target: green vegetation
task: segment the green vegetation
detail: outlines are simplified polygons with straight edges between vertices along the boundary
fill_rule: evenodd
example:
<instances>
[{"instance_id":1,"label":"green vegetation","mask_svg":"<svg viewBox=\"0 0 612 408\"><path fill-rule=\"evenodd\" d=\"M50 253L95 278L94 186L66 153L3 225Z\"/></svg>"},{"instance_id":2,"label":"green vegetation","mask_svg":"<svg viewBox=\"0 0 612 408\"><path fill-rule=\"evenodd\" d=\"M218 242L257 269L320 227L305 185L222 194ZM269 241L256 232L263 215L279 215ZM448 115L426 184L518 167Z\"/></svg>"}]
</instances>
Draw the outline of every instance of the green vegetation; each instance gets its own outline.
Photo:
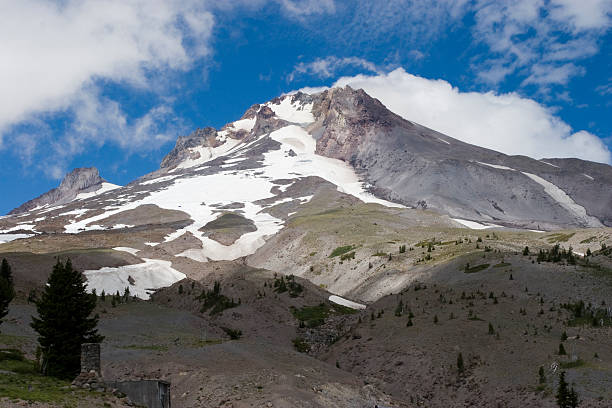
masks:
<instances>
[{"instance_id":1,"label":"green vegetation","mask_svg":"<svg viewBox=\"0 0 612 408\"><path fill-rule=\"evenodd\" d=\"M499 268L511 266L511 263L504 262L500 262L500 263L494 265L493 267L495 268Z\"/></svg>"},{"instance_id":2,"label":"green vegetation","mask_svg":"<svg viewBox=\"0 0 612 408\"><path fill-rule=\"evenodd\" d=\"M555 233L550 235L546 237L546 240L550 243L562 242L566 242L572 237L575 235L575 232L571 233L566 233L568 234L562 233Z\"/></svg>"},{"instance_id":3,"label":"green vegetation","mask_svg":"<svg viewBox=\"0 0 612 408\"><path fill-rule=\"evenodd\" d=\"M462 353L459 353L457 357L457 366L458 372L460 375L464 373L465 370L464 363L462 355Z\"/></svg>"},{"instance_id":4,"label":"green vegetation","mask_svg":"<svg viewBox=\"0 0 612 408\"><path fill-rule=\"evenodd\" d=\"M292 341L293 345L297 351L303 353L307 353L309 352L311 348L310 346L304 339L300 338L294 338Z\"/></svg>"},{"instance_id":5,"label":"green vegetation","mask_svg":"<svg viewBox=\"0 0 612 408\"><path fill-rule=\"evenodd\" d=\"M11 268L7 260L3 258L0 268L0 324L3 323L1 319L5 317L8 313L8 307L10 303L13 299L15 295L14 285L12 275Z\"/></svg>"},{"instance_id":6,"label":"green vegetation","mask_svg":"<svg viewBox=\"0 0 612 408\"><path fill-rule=\"evenodd\" d=\"M486 269L489 268L490 264L483 264L471 267L470 267L469 263L465 265L464 272L467 273L476 273Z\"/></svg>"},{"instance_id":7,"label":"green vegetation","mask_svg":"<svg viewBox=\"0 0 612 408\"><path fill-rule=\"evenodd\" d=\"M336 315L351 314L356 313L356 310L341 305L324 303L321 303L316 306L305 306L299 309L292 306L290 309L291 312L298 321L302 322L305 326L310 328L317 327L325 323L325 321L329 316Z\"/></svg>"},{"instance_id":8,"label":"green vegetation","mask_svg":"<svg viewBox=\"0 0 612 408\"><path fill-rule=\"evenodd\" d=\"M234 329L226 327L221 327L224 332L233 340L239 340L242 335L242 331L238 329Z\"/></svg>"},{"instance_id":9,"label":"green vegetation","mask_svg":"<svg viewBox=\"0 0 612 408\"><path fill-rule=\"evenodd\" d=\"M219 282L215 281L212 291L203 290L201 294L196 298L203 303L200 309L200 313L204 313L210 309L210 315L215 315L223 312L224 310L238 306L238 303L235 303L233 299L230 299L224 295L221 294L221 286Z\"/></svg>"},{"instance_id":10,"label":"green vegetation","mask_svg":"<svg viewBox=\"0 0 612 408\"><path fill-rule=\"evenodd\" d=\"M133 350L144 350L161 351L165 351L169 350L167 345L157 344L143 345L145 344L132 344L130 345L123 346L120 348L124 349Z\"/></svg>"},{"instance_id":11,"label":"green vegetation","mask_svg":"<svg viewBox=\"0 0 612 408\"><path fill-rule=\"evenodd\" d=\"M348 253L340 255L340 260L342 261L352 259L356 258L355 257L355 252L353 251Z\"/></svg>"},{"instance_id":12,"label":"green vegetation","mask_svg":"<svg viewBox=\"0 0 612 408\"><path fill-rule=\"evenodd\" d=\"M337 248L333 250L329 257L330 258L336 257L342 255L351 251L356 248L355 246L351 245L347 245L345 246L337 247Z\"/></svg>"},{"instance_id":13,"label":"green vegetation","mask_svg":"<svg viewBox=\"0 0 612 408\"><path fill-rule=\"evenodd\" d=\"M25 359L19 350L0 350L0 371L7 372L0 375L0 395L13 400L22 400L30 402L40 402L65 407L80 407L86 399L95 396L89 391L70 389L70 382L51 377L44 376L39 373L35 362Z\"/></svg>"},{"instance_id":14,"label":"green vegetation","mask_svg":"<svg viewBox=\"0 0 612 408\"><path fill-rule=\"evenodd\" d=\"M573 388L569 389L568 384L565 379L565 373L563 370L560 375L559 383L557 392L556 397L557 403L560 408L576 408L579 402L577 394Z\"/></svg>"},{"instance_id":15,"label":"green vegetation","mask_svg":"<svg viewBox=\"0 0 612 408\"><path fill-rule=\"evenodd\" d=\"M73 269L70 258L63 264L59 259L54 267L40 299L36 302L38 318L33 316L31 326L39 335L38 339L42 355L41 366L43 374L63 378L74 378L80 370L80 362L81 344L86 343L94 343L101 342L104 338L97 333L98 315L90 316L95 308L97 299L96 295L87 293L83 276L80 272Z\"/></svg>"},{"instance_id":16,"label":"green vegetation","mask_svg":"<svg viewBox=\"0 0 612 408\"><path fill-rule=\"evenodd\" d=\"M581 241L579 242L582 244L591 243L596 241L597 239L597 237L596 236L592 236L588 238Z\"/></svg>"},{"instance_id":17,"label":"green vegetation","mask_svg":"<svg viewBox=\"0 0 612 408\"><path fill-rule=\"evenodd\" d=\"M586 364L583 360L579 359L576 360L567 362L560 362L560 366L562 369L566 369L577 368L585 365Z\"/></svg>"},{"instance_id":18,"label":"green vegetation","mask_svg":"<svg viewBox=\"0 0 612 408\"><path fill-rule=\"evenodd\" d=\"M585 305L584 301L581 300L573 303L565 303L560 306L569 311L571 316L567 323L570 326L578 326L589 325L593 327L599 327L612 326L612 316L608 315L608 310L604 308L594 308L591 304Z\"/></svg>"},{"instance_id":19,"label":"green vegetation","mask_svg":"<svg viewBox=\"0 0 612 408\"><path fill-rule=\"evenodd\" d=\"M284 276L280 276L280 278L275 274L273 286L276 293L283 293L288 291L290 296L294 298L299 296L303 290L303 286L295 281L295 275L289 275L285 278Z\"/></svg>"}]
</instances>

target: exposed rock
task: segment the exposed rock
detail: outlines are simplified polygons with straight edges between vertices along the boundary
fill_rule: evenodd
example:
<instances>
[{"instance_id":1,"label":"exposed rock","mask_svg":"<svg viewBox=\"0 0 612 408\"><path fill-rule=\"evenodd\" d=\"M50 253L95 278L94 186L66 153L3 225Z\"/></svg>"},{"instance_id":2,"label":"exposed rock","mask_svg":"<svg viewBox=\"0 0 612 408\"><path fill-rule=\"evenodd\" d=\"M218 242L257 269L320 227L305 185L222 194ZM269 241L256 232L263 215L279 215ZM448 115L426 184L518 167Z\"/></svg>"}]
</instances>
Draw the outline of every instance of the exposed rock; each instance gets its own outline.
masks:
<instances>
[{"instance_id":1,"label":"exposed rock","mask_svg":"<svg viewBox=\"0 0 612 408\"><path fill-rule=\"evenodd\" d=\"M80 193L92 192L100 189L105 181L99 174L98 169L94 167L88 168L76 168L66 175L62 181L59 187L53 189L32 200L28 201L10 212L11 215L25 212L37 207L45 205L55 205L64 204L71 201Z\"/></svg>"}]
</instances>

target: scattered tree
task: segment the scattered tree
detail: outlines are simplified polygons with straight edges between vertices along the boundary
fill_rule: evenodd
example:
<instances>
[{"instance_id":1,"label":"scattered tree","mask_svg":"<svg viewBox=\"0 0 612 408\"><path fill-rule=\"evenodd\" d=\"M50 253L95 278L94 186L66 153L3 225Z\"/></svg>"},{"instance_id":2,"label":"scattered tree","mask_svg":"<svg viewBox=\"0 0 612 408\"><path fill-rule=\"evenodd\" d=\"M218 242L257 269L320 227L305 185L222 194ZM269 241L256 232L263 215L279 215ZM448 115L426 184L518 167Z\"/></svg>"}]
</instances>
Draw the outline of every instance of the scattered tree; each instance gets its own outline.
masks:
<instances>
[{"instance_id":1,"label":"scattered tree","mask_svg":"<svg viewBox=\"0 0 612 408\"><path fill-rule=\"evenodd\" d=\"M464 373L465 366L464 368L464 363L462 355L462 353L459 353L457 357L457 367L459 375Z\"/></svg>"},{"instance_id":2,"label":"scattered tree","mask_svg":"<svg viewBox=\"0 0 612 408\"><path fill-rule=\"evenodd\" d=\"M539 382L540 384L544 384L546 381L545 372L543 366L540 366L538 373L539 377Z\"/></svg>"},{"instance_id":3,"label":"scattered tree","mask_svg":"<svg viewBox=\"0 0 612 408\"><path fill-rule=\"evenodd\" d=\"M38 317L33 317L31 326L39 335L38 340L41 350L41 370L43 374L63 378L72 378L77 375L80 369L80 360L81 344L86 343L94 343L101 342L104 338L97 333L98 315L90 316L96 305L97 298L93 295L86 292L86 285L81 273L73 269L70 259L65 262L58 261L54 267L44 291L36 303Z\"/></svg>"},{"instance_id":4,"label":"scattered tree","mask_svg":"<svg viewBox=\"0 0 612 408\"><path fill-rule=\"evenodd\" d=\"M559 344L558 355L565 355L567 354L563 345L563 343L561 343Z\"/></svg>"},{"instance_id":5,"label":"scattered tree","mask_svg":"<svg viewBox=\"0 0 612 408\"><path fill-rule=\"evenodd\" d=\"M568 384L565 379L565 371L562 371L560 375L559 383L556 396L557 403L560 408L576 408L579 402L577 394L572 386L571 390L568 388Z\"/></svg>"},{"instance_id":6,"label":"scattered tree","mask_svg":"<svg viewBox=\"0 0 612 408\"><path fill-rule=\"evenodd\" d=\"M0 268L0 325L1 323L1 319L5 317L8 313L8 307L10 303L13 299L15 295L14 286L11 268L7 260L3 258Z\"/></svg>"}]
</instances>

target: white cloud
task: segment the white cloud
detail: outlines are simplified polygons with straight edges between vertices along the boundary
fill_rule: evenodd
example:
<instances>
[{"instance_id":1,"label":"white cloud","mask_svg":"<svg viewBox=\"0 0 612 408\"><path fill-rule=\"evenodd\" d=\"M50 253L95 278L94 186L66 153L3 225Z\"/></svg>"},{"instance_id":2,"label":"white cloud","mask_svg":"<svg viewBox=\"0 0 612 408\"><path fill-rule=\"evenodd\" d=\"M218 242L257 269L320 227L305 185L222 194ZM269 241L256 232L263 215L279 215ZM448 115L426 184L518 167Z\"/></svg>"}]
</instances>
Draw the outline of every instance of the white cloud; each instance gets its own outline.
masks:
<instances>
[{"instance_id":1,"label":"white cloud","mask_svg":"<svg viewBox=\"0 0 612 408\"><path fill-rule=\"evenodd\" d=\"M474 40L486 44L491 52L479 56L474 64L478 76L486 82L496 84L501 82L509 75L516 73L527 77L522 84L542 86L545 90L551 84L566 85L572 77L584 74L583 68L577 65L580 60L590 57L599 52L598 40L611 27L612 0L586 0L582 1L570 0L477 0L474 5L475 19ZM544 70L553 71L547 75ZM545 66L540 63L547 60Z\"/></svg>"},{"instance_id":2,"label":"white cloud","mask_svg":"<svg viewBox=\"0 0 612 408\"><path fill-rule=\"evenodd\" d=\"M502 94L493 93L461 92L445 80L431 80L406 73L401 67L389 73L372 76L361 75L339 78L333 86L342 86L349 85L354 88L362 88L370 95L378 99L392 111L407 119L431 128L463 141L513 155L527 155L535 158L552 157L574 157L599 162L612 163L611 153L600 139L587 131L580 131L573 133L571 127L560 118L550 109L531 99L524 98L514 93Z\"/></svg>"},{"instance_id":3,"label":"white cloud","mask_svg":"<svg viewBox=\"0 0 612 408\"><path fill-rule=\"evenodd\" d=\"M299 75L313 75L323 79L332 78L340 70L346 67L354 67L359 68L365 71L378 73L379 71L375 64L364 59L356 57L348 57L340 58L333 56L329 56L325 58L318 58L314 61L306 63L301 62L295 66L293 71L288 75L287 80L291 82Z\"/></svg>"},{"instance_id":4,"label":"white cloud","mask_svg":"<svg viewBox=\"0 0 612 408\"><path fill-rule=\"evenodd\" d=\"M275 0L281 5L285 12L293 16L298 17L309 16L315 14L324 14L333 13L335 10L335 5L334 0Z\"/></svg>"},{"instance_id":5,"label":"white cloud","mask_svg":"<svg viewBox=\"0 0 612 408\"><path fill-rule=\"evenodd\" d=\"M92 95L91 88L96 81L107 80L144 88L149 86L147 75L172 70L187 70L194 60L208 54L213 18L196 0L69 0L58 2L42 0L21 0L13 2L2 2L0 13L2 20L0 27L0 90L0 137L14 124L30 119L35 114L68 110ZM113 139L115 135L100 133L99 139ZM132 137L125 134L121 137Z\"/></svg>"}]
</instances>

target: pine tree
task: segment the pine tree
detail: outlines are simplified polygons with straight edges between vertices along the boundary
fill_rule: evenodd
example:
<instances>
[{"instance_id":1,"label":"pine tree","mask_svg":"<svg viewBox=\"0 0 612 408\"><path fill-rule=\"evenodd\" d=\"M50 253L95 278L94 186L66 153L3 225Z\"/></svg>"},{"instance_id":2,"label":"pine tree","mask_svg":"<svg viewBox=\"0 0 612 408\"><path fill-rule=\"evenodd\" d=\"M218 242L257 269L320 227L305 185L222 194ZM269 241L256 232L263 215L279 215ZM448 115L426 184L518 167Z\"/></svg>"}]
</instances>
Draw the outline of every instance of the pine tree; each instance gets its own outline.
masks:
<instances>
[{"instance_id":1,"label":"pine tree","mask_svg":"<svg viewBox=\"0 0 612 408\"><path fill-rule=\"evenodd\" d=\"M558 355L565 355L567 354L563 345L563 343L561 343L559 344Z\"/></svg>"},{"instance_id":2,"label":"pine tree","mask_svg":"<svg viewBox=\"0 0 612 408\"><path fill-rule=\"evenodd\" d=\"M526 246L523 251L523 255L526 256L528 256L530 253L529 247L527 246Z\"/></svg>"},{"instance_id":3,"label":"pine tree","mask_svg":"<svg viewBox=\"0 0 612 408\"><path fill-rule=\"evenodd\" d=\"M545 372L543 366L540 366L538 373L539 377L539 382L540 384L544 384L546 381Z\"/></svg>"},{"instance_id":4,"label":"pine tree","mask_svg":"<svg viewBox=\"0 0 612 408\"><path fill-rule=\"evenodd\" d=\"M464 363L462 355L462 353L459 353L457 357L457 366L458 372L459 374L463 374L464 370Z\"/></svg>"},{"instance_id":5,"label":"pine tree","mask_svg":"<svg viewBox=\"0 0 612 408\"><path fill-rule=\"evenodd\" d=\"M8 313L8 307L10 303L13 299L15 295L14 286L12 275L11 268L7 260L3 258L0 268L0 319L4 318ZM1 319L0 322L1 325Z\"/></svg>"},{"instance_id":6,"label":"pine tree","mask_svg":"<svg viewBox=\"0 0 612 408\"><path fill-rule=\"evenodd\" d=\"M495 331L493 326L489 321L488 328L488 334L491 335L495 334Z\"/></svg>"},{"instance_id":7,"label":"pine tree","mask_svg":"<svg viewBox=\"0 0 612 408\"><path fill-rule=\"evenodd\" d=\"M568 388L568 384L565 379L565 371L561 371L556 398L558 406L561 408L572 408L571 401L571 394L575 394L572 388L571 392ZM577 399L577 395L575 398Z\"/></svg>"},{"instance_id":8,"label":"pine tree","mask_svg":"<svg viewBox=\"0 0 612 408\"><path fill-rule=\"evenodd\" d=\"M73 269L71 262L68 258L65 264L58 260L54 267L44 291L36 303L38 316L32 318L31 326L39 335L38 340L42 351L41 370L43 374L68 379L77 375L80 369L80 350L83 343L94 342L101 342L104 338L97 333L98 314L90 318L96 304L96 297L86 292L86 286L81 273Z\"/></svg>"}]
</instances>

